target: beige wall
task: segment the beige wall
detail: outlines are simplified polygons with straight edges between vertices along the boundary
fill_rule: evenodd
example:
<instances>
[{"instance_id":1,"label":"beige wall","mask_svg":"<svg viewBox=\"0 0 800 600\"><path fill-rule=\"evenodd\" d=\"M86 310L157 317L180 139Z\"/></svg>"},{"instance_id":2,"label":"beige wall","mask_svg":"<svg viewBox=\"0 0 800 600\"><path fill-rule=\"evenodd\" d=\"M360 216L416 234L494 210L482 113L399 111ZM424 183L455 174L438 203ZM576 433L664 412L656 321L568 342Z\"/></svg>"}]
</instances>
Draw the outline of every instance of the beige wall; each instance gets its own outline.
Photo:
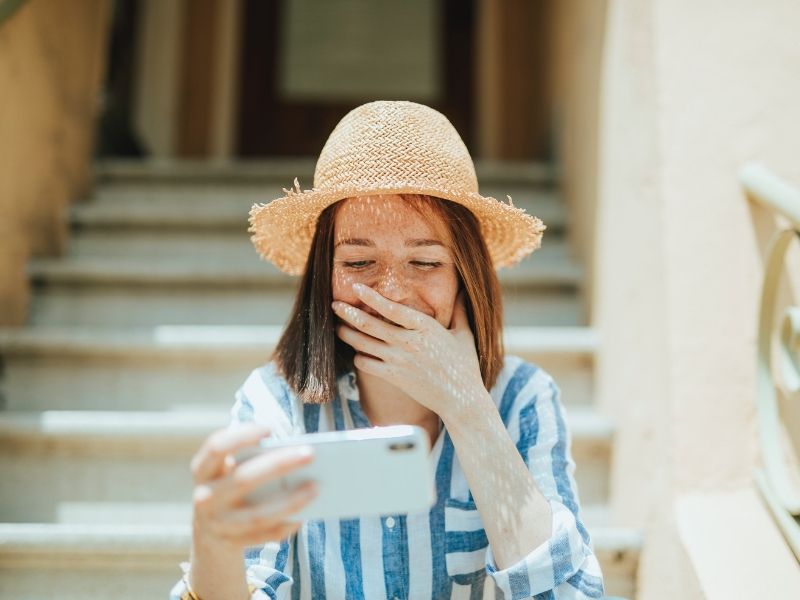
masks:
<instances>
[{"instance_id":1,"label":"beige wall","mask_svg":"<svg viewBox=\"0 0 800 600\"><path fill-rule=\"evenodd\" d=\"M555 161L560 170L561 182L560 191L568 210L570 245L580 263L584 265L586 275L584 283L587 292L592 289L594 284L593 256L595 239L598 173L598 149L599 101L603 51L606 22L607 0L549 0L547 12L549 16L549 83L546 87L553 96L549 103L552 108L553 126L556 140ZM587 293L583 295L584 322L592 323L591 294Z\"/></svg>"},{"instance_id":2,"label":"beige wall","mask_svg":"<svg viewBox=\"0 0 800 600\"><path fill-rule=\"evenodd\" d=\"M612 507L615 521L645 527L647 544L640 565L640 600L701 597L676 534L673 512L675 498L682 492L724 490L748 485L757 457L753 394L754 383L756 319L766 235L774 228L770 217L748 203L736 178L742 164L755 158L790 180L800 184L800 164L797 159L800 136L800 52L795 25L800 21L800 4L791 0L766 1L609 0L601 100L599 195L593 305L602 343L598 374L599 402L621 425L615 451Z\"/></svg>"},{"instance_id":3,"label":"beige wall","mask_svg":"<svg viewBox=\"0 0 800 600\"><path fill-rule=\"evenodd\" d=\"M97 92L103 69L109 3L105 0L83 0L66 3L55 0L29 0L0 27L0 181L0 325L20 324L24 321L28 296L24 265L29 255L56 255L64 250L66 242L64 211L67 204L85 194L89 188L89 158L98 99Z\"/></svg>"}]
</instances>

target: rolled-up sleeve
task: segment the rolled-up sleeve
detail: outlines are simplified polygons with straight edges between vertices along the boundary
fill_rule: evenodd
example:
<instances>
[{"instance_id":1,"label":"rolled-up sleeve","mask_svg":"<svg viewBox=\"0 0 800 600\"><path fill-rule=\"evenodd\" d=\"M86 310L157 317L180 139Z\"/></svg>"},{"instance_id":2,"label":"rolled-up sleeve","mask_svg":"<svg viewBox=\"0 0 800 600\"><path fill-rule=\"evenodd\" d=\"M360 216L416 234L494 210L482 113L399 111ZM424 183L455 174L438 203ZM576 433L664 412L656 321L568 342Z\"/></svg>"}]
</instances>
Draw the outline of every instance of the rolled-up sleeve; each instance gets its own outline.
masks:
<instances>
[{"instance_id":1,"label":"rolled-up sleeve","mask_svg":"<svg viewBox=\"0 0 800 600\"><path fill-rule=\"evenodd\" d=\"M285 572L292 568L289 564L296 535L279 543L268 543L261 547L256 547L246 550L245 556L247 584L251 594L251 600L267 600L286 599L290 597L294 579ZM183 578L173 588L170 593L170 600L179 600L186 592L186 588ZM180 566L184 573L188 573L191 563L183 562Z\"/></svg>"},{"instance_id":2,"label":"rolled-up sleeve","mask_svg":"<svg viewBox=\"0 0 800 600\"><path fill-rule=\"evenodd\" d=\"M276 599L290 598L293 579L288 573L290 570L289 559L296 541L296 534L278 543L269 543L246 556L248 585L255 590L251 600Z\"/></svg>"},{"instance_id":3,"label":"rolled-up sleeve","mask_svg":"<svg viewBox=\"0 0 800 600\"><path fill-rule=\"evenodd\" d=\"M589 534L581 520L577 487L574 477L575 464L570 453L571 436L566 424L559 389L549 374L540 369L532 374L527 384L518 391L507 427L539 489L548 501L552 512L552 533L550 539L538 546L516 563L504 569L498 569L489 545L486 557L486 570L507 599L519 600L531 598L556 600L560 598L580 599L601 598L604 592L603 576L592 546Z\"/></svg>"}]
</instances>

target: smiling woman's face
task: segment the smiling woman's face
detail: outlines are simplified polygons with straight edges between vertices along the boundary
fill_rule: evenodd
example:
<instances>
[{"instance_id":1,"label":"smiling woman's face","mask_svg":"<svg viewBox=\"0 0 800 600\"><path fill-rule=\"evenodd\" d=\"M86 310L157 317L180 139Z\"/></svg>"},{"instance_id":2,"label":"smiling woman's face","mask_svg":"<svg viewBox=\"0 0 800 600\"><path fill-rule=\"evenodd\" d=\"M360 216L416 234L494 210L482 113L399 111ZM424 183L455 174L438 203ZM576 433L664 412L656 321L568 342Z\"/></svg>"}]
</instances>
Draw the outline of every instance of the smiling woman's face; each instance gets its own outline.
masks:
<instances>
[{"instance_id":1,"label":"smiling woman's face","mask_svg":"<svg viewBox=\"0 0 800 600\"><path fill-rule=\"evenodd\" d=\"M334 228L334 249L332 283L333 298L355 306L372 314L377 314L361 302L352 290L352 283L360 283L370 286L387 298L433 317L445 327L449 327L458 290L458 275L448 241L442 237L443 227L434 227L431 220L440 218L431 213L427 218L398 195L384 195L353 198L344 201L337 213Z\"/></svg>"}]
</instances>

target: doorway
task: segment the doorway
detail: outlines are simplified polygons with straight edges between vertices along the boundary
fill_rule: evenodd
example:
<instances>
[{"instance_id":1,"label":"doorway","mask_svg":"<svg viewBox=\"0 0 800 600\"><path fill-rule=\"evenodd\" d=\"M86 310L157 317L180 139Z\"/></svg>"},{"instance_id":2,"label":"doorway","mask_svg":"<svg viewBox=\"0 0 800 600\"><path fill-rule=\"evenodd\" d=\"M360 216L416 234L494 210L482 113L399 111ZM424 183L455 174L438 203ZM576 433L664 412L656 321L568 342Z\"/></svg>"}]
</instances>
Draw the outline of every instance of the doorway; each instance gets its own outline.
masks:
<instances>
[{"instance_id":1,"label":"doorway","mask_svg":"<svg viewBox=\"0 0 800 600\"><path fill-rule=\"evenodd\" d=\"M367 101L381 99L403 99L422 102L446 114L472 152L475 139L474 89L475 33L475 4L474 0L357 0L246 0L242 11L238 143L238 155L244 157L317 156L333 127L349 110Z\"/></svg>"}]
</instances>

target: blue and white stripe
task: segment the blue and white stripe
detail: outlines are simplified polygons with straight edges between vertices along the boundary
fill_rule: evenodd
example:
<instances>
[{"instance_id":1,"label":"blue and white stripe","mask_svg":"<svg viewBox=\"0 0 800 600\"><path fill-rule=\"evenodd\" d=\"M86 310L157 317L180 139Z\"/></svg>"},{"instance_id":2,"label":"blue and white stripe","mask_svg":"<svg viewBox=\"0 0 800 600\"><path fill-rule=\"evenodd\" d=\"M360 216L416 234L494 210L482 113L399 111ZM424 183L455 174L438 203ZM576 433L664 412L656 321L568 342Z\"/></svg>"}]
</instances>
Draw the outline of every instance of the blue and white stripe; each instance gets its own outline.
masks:
<instances>
[{"instance_id":1,"label":"blue and white stripe","mask_svg":"<svg viewBox=\"0 0 800 600\"><path fill-rule=\"evenodd\" d=\"M248 549L245 553L248 581L260 587L251 598L334 599L479 599L498 598L573 599L600 598L603 594L602 574L587 531L580 518L578 493L574 477L575 464L570 455L570 435L565 423L559 390L549 373L516 357L508 357L491 393L505 426L543 494L550 502L553 517L551 538L510 568L498 570L481 520L447 430L442 431L430 454L436 477L437 502L428 512L349 519L328 519L308 522L288 540ZM340 377L337 397L326 405L302 405L270 363L253 371L235 396L231 424L252 420L269 424L278 438L305 432L340 430L371 425L361 406L353 373ZM182 583L177 583L170 598L178 599L183 590Z\"/></svg>"}]
</instances>

